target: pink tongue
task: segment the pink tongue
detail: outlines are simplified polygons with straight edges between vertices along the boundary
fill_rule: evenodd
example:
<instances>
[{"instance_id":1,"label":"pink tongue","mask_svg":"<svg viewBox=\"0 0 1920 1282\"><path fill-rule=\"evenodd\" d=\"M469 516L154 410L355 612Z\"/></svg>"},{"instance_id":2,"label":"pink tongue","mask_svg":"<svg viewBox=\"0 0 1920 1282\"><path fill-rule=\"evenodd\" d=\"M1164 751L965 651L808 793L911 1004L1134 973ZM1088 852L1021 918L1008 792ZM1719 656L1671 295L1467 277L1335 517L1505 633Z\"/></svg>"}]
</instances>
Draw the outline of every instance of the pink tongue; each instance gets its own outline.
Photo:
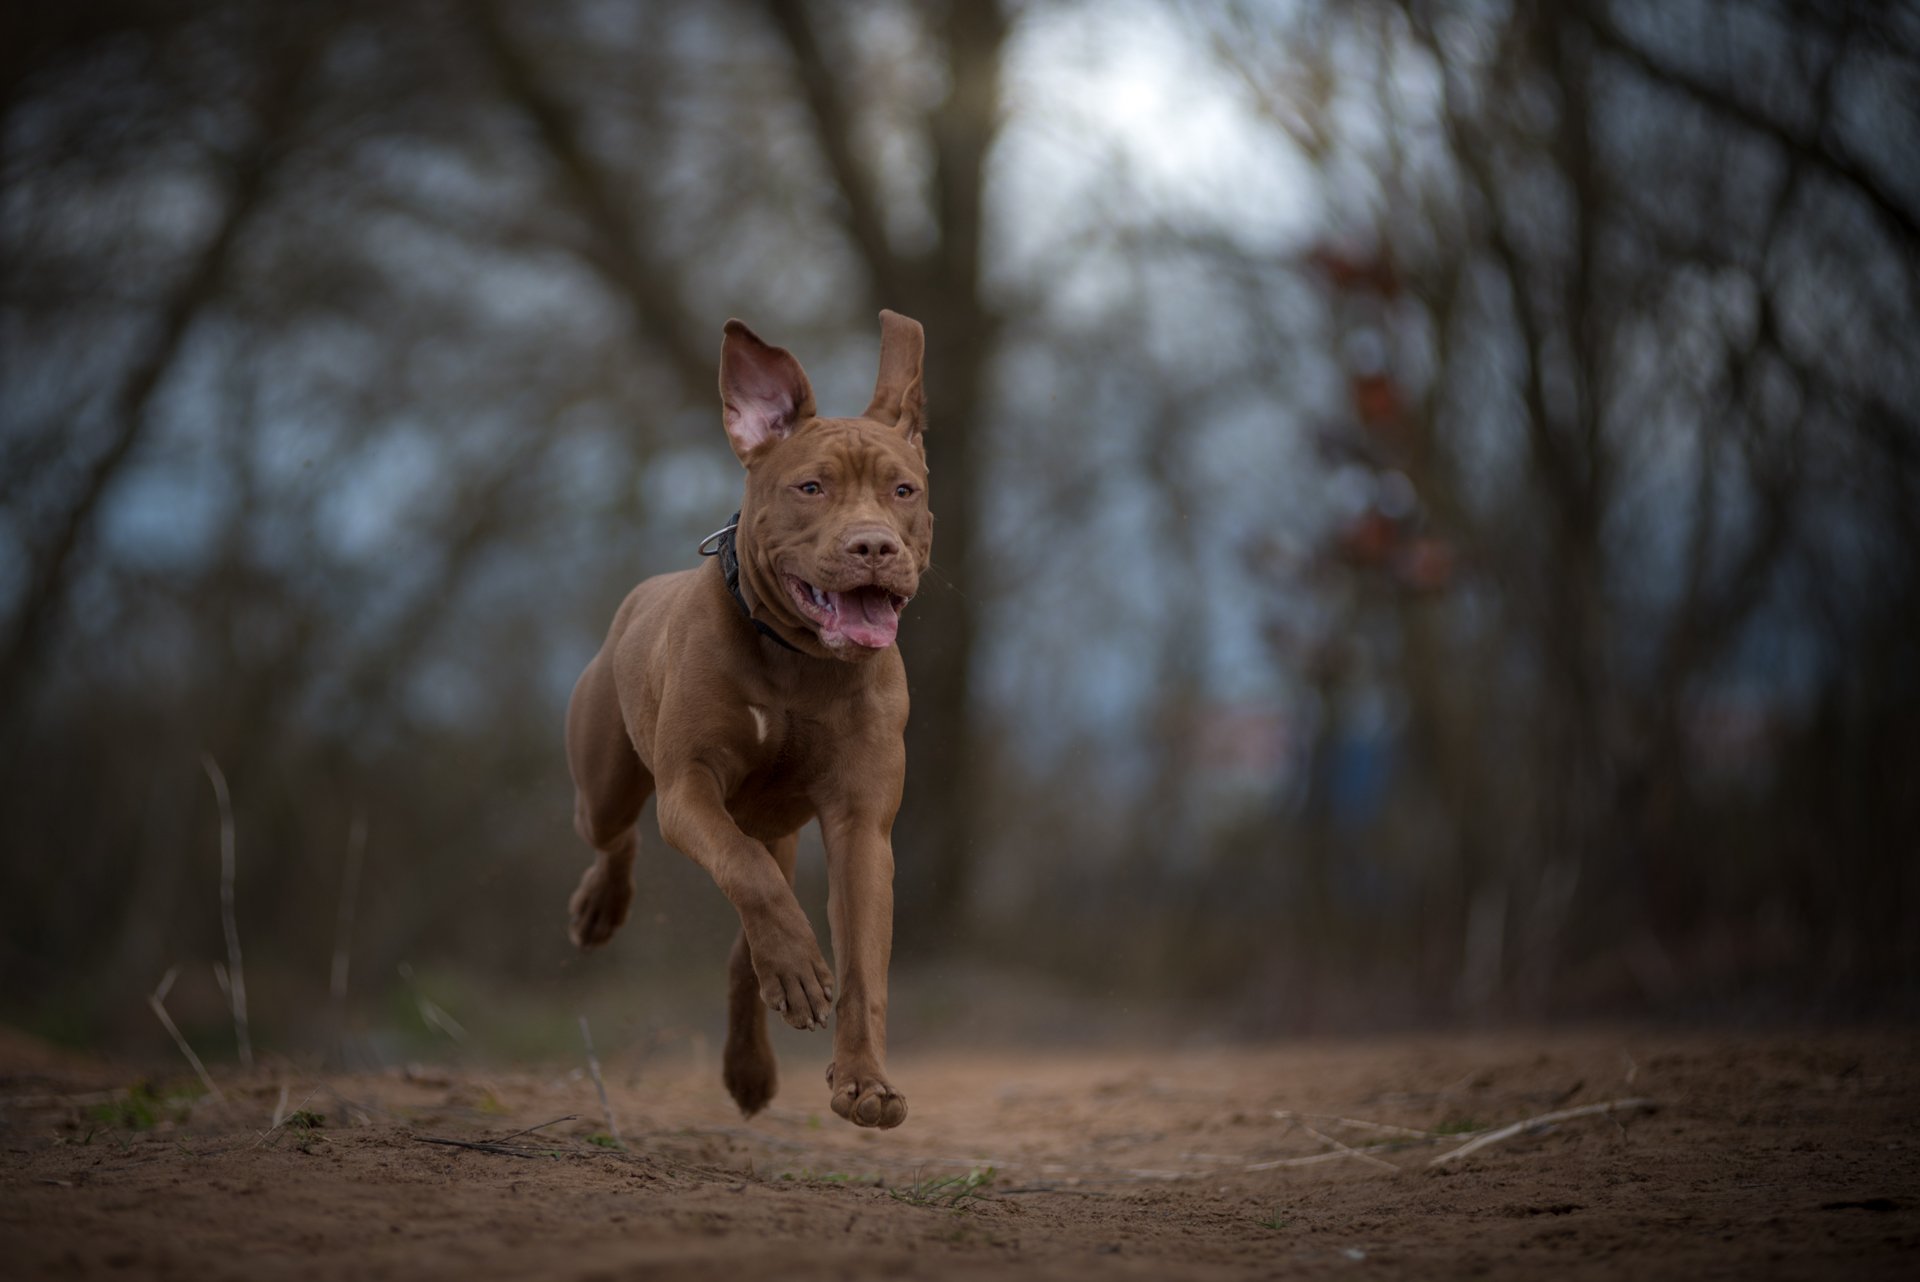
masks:
<instances>
[{"instance_id":1,"label":"pink tongue","mask_svg":"<svg viewBox=\"0 0 1920 1282\"><path fill-rule=\"evenodd\" d=\"M858 644L870 648L884 648L894 643L898 627L898 616L892 606L889 594L876 585L850 591L830 593L829 597L837 612L839 633Z\"/></svg>"}]
</instances>

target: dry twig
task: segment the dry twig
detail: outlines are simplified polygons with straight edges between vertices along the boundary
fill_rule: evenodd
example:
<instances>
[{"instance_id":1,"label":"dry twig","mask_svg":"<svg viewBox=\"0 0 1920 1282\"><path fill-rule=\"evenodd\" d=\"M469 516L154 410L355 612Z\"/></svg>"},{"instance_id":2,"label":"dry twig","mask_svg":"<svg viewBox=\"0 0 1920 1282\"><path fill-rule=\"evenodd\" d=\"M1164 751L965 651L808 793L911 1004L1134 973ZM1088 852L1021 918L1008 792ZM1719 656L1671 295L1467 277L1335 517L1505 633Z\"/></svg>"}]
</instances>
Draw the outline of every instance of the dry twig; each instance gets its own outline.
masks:
<instances>
[{"instance_id":1,"label":"dry twig","mask_svg":"<svg viewBox=\"0 0 1920 1282\"><path fill-rule=\"evenodd\" d=\"M1428 1165L1437 1166L1464 1157L1482 1148L1545 1125L1582 1117L1629 1111L1648 1111L1659 1107L1655 1101L1644 1097L1611 1101L1551 1112L1517 1122L1479 1135L1459 1147L1432 1159Z\"/></svg>"},{"instance_id":2,"label":"dry twig","mask_svg":"<svg viewBox=\"0 0 1920 1282\"><path fill-rule=\"evenodd\" d=\"M254 1148L261 1147L278 1132L295 1120L303 1117L307 1104L318 1091L322 1089L324 1084L314 1086L293 1110L287 1111L285 1106L289 1093L288 1087L283 1084L279 1101L270 1127L260 1133ZM309 1124L303 1120L302 1125Z\"/></svg>"},{"instance_id":3,"label":"dry twig","mask_svg":"<svg viewBox=\"0 0 1920 1282\"><path fill-rule=\"evenodd\" d=\"M169 968L155 989L148 997L148 1003L179 1049L193 1067L212 1099L223 1103L224 1096L208 1073L203 1063L188 1043L165 1008L164 1001L176 978L178 970L178 965Z\"/></svg>"},{"instance_id":4,"label":"dry twig","mask_svg":"<svg viewBox=\"0 0 1920 1282\"><path fill-rule=\"evenodd\" d=\"M1400 1168L1363 1150L1352 1147L1304 1123L1299 1123L1301 1129L1316 1139L1330 1146L1340 1155L1350 1157L1396 1173Z\"/></svg>"},{"instance_id":5,"label":"dry twig","mask_svg":"<svg viewBox=\"0 0 1920 1282\"><path fill-rule=\"evenodd\" d=\"M1314 1165L1345 1158L1347 1154L1337 1151L1331 1151L1302 1156L1273 1159L1249 1164L1242 1168L1245 1172L1253 1172L1284 1168ZM1391 1144L1383 1143L1369 1146L1355 1152L1371 1152L1391 1147Z\"/></svg>"},{"instance_id":6,"label":"dry twig","mask_svg":"<svg viewBox=\"0 0 1920 1282\"><path fill-rule=\"evenodd\" d=\"M594 1051L587 1017L583 1013L579 1017L579 1023L585 1045L588 1067L597 1089L610 1136L616 1144L624 1147L604 1084L599 1064Z\"/></svg>"},{"instance_id":7,"label":"dry twig","mask_svg":"<svg viewBox=\"0 0 1920 1282\"><path fill-rule=\"evenodd\" d=\"M566 1115L510 1134L495 1140L472 1141L441 1137L413 1136L416 1141L503 1155L532 1158L553 1156L551 1150L539 1150L513 1145L506 1142L560 1122L576 1120L578 1115Z\"/></svg>"},{"instance_id":8,"label":"dry twig","mask_svg":"<svg viewBox=\"0 0 1920 1282\"><path fill-rule=\"evenodd\" d=\"M1241 1169L1251 1172L1316 1164L1351 1157L1396 1170L1402 1169L1371 1155L1379 1151L1403 1148L1412 1143L1429 1144L1452 1139L1475 1140L1486 1132L1445 1133L1337 1115L1300 1113L1289 1110L1273 1110L1273 1116L1299 1127L1317 1139L1332 1146L1334 1151L1301 1156L1267 1160L1246 1165ZM1404 1138L1355 1147L1323 1134L1305 1122L1307 1118L1382 1132Z\"/></svg>"},{"instance_id":9,"label":"dry twig","mask_svg":"<svg viewBox=\"0 0 1920 1282\"><path fill-rule=\"evenodd\" d=\"M540 1158L552 1156L547 1150L535 1150L485 1141L467 1141L449 1138L422 1136L414 1136L417 1142L457 1147L483 1152L526 1158Z\"/></svg>"},{"instance_id":10,"label":"dry twig","mask_svg":"<svg viewBox=\"0 0 1920 1282\"><path fill-rule=\"evenodd\" d=\"M1426 1140L1449 1138L1438 1132L1334 1115L1299 1113L1288 1110L1273 1110L1273 1116L1278 1119L1297 1122L1308 1118Z\"/></svg>"},{"instance_id":11,"label":"dry twig","mask_svg":"<svg viewBox=\"0 0 1920 1282\"><path fill-rule=\"evenodd\" d=\"M202 764L214 790L219 812L221 831L221 906L228 958L225 984L230 998L239 1057L244 1070L251 1071L254 1063L250 1037L244 974L235 910L236 846L233 814L227 780L211 751L202 754Z\"/></svg>"},{"instance_id":12,"label":"dry twig","mask_svg":"<svg viewBox=\"0 0 1920 1282\"><path fill-rule=\"evenodd\" d=\"M464 1047L468 1039L467 1031L450 1013L426 996L417 982L411 963L402 962L397 970L411 990L419 1013L424 1024L445 1034L458 1045Z\"/></svg>"},{"instance_id":13,"label":"dry twig","mask_svg":"<svg viewBox=\"0 0 1920 1282\"><path fill-rule=\"evenodd\" d=\"M578 1115L569 1114L509 1134L487 1142L496 1143L503 1143L565 1121L579 1120Z\"/></svg>"}]
</instances>

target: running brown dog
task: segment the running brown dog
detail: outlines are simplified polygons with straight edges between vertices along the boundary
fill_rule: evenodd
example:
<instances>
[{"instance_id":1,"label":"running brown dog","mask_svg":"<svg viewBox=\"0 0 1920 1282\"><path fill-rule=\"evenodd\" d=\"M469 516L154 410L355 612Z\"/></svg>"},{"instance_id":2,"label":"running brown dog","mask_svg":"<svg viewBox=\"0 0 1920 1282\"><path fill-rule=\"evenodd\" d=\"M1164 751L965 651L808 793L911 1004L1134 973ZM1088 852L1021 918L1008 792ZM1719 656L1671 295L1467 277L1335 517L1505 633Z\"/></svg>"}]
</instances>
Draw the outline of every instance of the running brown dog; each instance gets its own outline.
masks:
<instances>
[{"instance_id":1,"label":"running brown dog","mask_svg":"<svg viewBox=\"0 0 1920 1282\"><path fill-rule=\"evenodd\" d=\"M908 693L896 638L899 618L929 561L932 531L924 450L923 331L917 321L883 310L879 376L871 403L858 418L821 418L800 362L733 319L725 324L719 381L724 427L748 475L738 520L701 547L719 554L711 565L647 579L630 593L572 695L565 738L576 794L575 827L597 854L570 901L572 939L584 950L605 942L626 918L631 903L636 821L646 797L657 791L661 836L707 870L739 915L742 927L731 952L724 1082L745 1115L771 1100L778 1080L763 1009L770 1006L797 1029L819 1029L838 1011L828 1078L832 1111L862 1126L894 1127L906 1118L907 1101L886 1079L884 1059L894 866L890 833L903 790ZM830 971L792 890L798 829L817 817L825 842L834 969Z\"/></svg>"}]
</instances>

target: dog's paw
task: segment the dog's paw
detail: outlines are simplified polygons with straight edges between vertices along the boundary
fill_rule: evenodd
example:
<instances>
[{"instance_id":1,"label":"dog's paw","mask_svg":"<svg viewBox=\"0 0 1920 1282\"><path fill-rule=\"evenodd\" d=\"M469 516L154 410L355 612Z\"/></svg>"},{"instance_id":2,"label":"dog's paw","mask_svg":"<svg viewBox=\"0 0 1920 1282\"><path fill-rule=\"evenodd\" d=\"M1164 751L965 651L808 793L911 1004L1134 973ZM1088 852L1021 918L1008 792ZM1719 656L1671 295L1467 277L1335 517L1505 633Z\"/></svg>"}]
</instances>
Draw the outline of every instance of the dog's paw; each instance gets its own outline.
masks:
<instances>
[{"instance_id":1,"label":"dog's paw","mask_svg":"<svg viewBox=\"0 0 1920 1282\"><path fill-rule=\"evenodd\" d=\"M570 921L570 939L583 952L605 943L627 919L634 893L631 877L610 875L603 864L597 862L587 870L569 901Z\"/></svg>"},{"instance_id":2,"label":"dog's paw","mask_svg":"<svg viewBox=\"0 0 1920 1282\"><path fill-rule=\"evenodd\" d=\"M852 1067L844 1073L839 1071L837 1064L830 1064L827 1070L827 1080L831 1089L830 1105L835 1114L860 1126L888 1129L900 1125L906 1118L908 1110L906 1098L897 1091L876 1071Z\"/></svg>"},{"instance_id":3,"label":"dog's paw","mask_svg":"<svg viewBox=\"0 0 1920 1282\"><path fill-rule=\"evenodd\" d=\"M832 1008L833 976L810 931L803 926L797 930L767 929L751 937L751 953L761 999L793 1028L804 1030L825 1028Z\"/></svg>"},{"instance_id":4,"label":"dog's paw","mask_svg":"<svg viewBox=\"0 0 1920 1282\"><path fill-rule=\"evenodd\" d=\"M776 1064L772 1050L764 1041L736 1041L730 1038L725 1048L723 1059L723 1083L744 1117L752 1117L763 1109L776 1094L778 1083Z\"/></svg>"}]
</instances>

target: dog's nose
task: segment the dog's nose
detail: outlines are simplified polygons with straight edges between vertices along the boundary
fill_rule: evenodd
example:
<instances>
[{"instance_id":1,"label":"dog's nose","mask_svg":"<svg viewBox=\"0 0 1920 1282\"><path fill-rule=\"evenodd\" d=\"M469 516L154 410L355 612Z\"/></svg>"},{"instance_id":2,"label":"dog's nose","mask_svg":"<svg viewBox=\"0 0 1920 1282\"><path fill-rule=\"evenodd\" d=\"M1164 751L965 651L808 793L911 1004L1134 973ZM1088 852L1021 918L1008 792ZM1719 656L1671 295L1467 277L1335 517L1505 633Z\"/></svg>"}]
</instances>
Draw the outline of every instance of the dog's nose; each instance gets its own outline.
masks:
<instances>
[{"instance_id":1,"label":"dog's nose","mask_svg":"<svg viewBox=\"0 0 1920 1282\"><path fill-rule=\"evenodd\" d=\"M871 561L883 560L899 555L900 543L891 531L880 527L870 527L850 532L843 540L843 552L853 558Z\"/></svg>"}]
</instances>

